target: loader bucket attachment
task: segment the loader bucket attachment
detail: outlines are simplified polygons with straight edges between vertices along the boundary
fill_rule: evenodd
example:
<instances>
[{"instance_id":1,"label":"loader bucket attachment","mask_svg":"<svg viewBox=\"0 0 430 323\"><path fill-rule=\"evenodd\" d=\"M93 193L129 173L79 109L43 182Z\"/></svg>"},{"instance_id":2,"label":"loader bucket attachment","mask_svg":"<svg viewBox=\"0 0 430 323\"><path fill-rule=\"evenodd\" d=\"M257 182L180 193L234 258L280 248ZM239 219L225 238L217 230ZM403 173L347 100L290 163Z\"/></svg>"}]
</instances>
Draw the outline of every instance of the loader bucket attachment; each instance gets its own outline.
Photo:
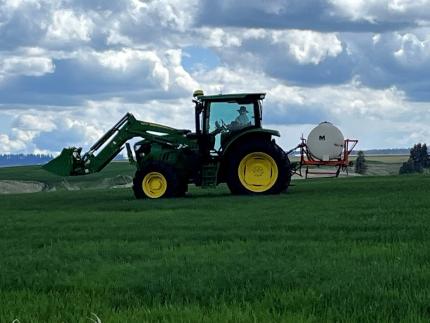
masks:
<instances>
[{"instance_id":1,"label":"loader bucket attachment","mask_svg":"<svg viewBox=\"0 0 430 323\"><path fill-rule=\"evenodd\" d=\"M80 154L81 148L71 147L73 148L64 148L59 156L50 161L46 164L42 166L42 168L54 174L61 176L70 176L75 175L75 167L77 158L80 158Z\"/></svg>"}]
</instances>

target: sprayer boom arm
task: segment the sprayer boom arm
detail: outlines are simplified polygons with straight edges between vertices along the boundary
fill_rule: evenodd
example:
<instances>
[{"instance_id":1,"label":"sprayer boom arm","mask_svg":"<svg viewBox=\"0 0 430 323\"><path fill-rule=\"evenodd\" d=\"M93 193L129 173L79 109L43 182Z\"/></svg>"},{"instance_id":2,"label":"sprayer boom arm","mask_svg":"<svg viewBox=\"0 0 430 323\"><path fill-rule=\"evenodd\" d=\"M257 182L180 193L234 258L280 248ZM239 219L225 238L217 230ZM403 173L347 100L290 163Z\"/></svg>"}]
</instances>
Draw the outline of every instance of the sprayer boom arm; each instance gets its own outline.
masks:
<instances>
[{"instance_id":1,"label":"sprayer boom arm","mask_svg":"<svg viewBox=\"0 0 430 323\"><path fill-rule=\"evenodd\" d=\"M171 146L185 145L189 142L186 135L190 130L181 130L153 123L138 120L130 113L128 113L122 118L93 145L85 154L81 156L81 152L82 148L73 147L64 149L59 156L43 166L44 169L61 176L84 175L101 171L113 158L118 155L127 141L135 137L140 137L147 140Z\"/></svg>"}]
</instances>

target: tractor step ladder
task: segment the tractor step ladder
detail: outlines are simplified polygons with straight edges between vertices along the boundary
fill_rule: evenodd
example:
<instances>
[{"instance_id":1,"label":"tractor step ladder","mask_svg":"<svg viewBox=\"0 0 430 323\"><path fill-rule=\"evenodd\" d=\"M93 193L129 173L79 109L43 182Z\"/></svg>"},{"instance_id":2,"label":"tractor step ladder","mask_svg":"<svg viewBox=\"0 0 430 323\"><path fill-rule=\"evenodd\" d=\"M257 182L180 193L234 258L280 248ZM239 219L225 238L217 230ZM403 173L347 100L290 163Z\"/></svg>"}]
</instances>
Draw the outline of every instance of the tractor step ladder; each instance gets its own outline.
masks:
<instances>
[{"instance_id":1,"label":"tractor step ladder","mask_svg":"<svg viewBox=\"0 0 430 323\"><path fill-rule=\"evenodd\" d=\"M202 166L202 187L207 188L215 188L217 184L218 163L210 163Z\"/></svg>"}]
</instances>

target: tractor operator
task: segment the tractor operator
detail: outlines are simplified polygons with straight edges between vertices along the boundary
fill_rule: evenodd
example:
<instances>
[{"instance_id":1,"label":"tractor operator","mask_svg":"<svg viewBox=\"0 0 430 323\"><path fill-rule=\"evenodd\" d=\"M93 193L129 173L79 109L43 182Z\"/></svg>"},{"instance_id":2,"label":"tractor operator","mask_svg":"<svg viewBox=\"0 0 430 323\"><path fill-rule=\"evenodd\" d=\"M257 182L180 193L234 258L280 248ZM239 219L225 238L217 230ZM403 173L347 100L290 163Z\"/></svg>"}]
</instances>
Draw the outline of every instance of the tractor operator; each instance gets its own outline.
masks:
<instances>
[{"instance_id":1,"label":"tractor operator","mask_svg":"<svg viewBox=\"0 0 430 323\"><path fill-rule=\"evenodd\" d=\"M242 127L249 125L250 122L248 117L247 114L248 112L245 106L240 106L240 108L236 111L239 112L239 116L236 117L235 121L237 125L237 126Z\"/></svg>"},{"instance_id":2,"label":"tractor operator","mask_svg":"<svg viewBox=\"0 0 430 323\"><path fill-rule=\"evenodd\" d=\"M221 118L221 123L218 121L215 122L215 125L216 129L212 132L213 136L223 131L231 131L238 130L251 124L247 115L248 112L245 106L240 106L240 108L236 111L240 113L239 114L230 124L225 124L223 120Z\"/></svg>"}]
</instances>

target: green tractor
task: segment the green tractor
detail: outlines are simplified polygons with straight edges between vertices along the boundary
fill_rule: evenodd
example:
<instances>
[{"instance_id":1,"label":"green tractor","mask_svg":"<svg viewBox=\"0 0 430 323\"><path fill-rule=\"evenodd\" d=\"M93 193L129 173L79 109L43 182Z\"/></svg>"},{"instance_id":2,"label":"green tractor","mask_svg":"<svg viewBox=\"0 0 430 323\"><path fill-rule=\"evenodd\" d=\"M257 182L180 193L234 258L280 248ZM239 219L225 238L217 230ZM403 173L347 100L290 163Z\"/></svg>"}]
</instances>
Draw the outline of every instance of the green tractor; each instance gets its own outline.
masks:
<instances>
[{"instance_id":1,"label":"green tractor","mask_svg":"<svg viewBox=\"0 0 430 323\"><path fill-rule=\"evenodd\" d=\"M291 179L291 167L287 154L277 145L272 137L280 135L278 131L262 128L262 102L265 97L265 93L254 93L215 95L205 96L202 91L194 91L195 115L195 132L177 129L157 124L137 120L132 114L128 113L120 121L92 146L87 153L81 155L82 148L65 148L58 157L43 166L46 170L61 176L85 175L101 171L126 145L129 161L135 165L137 169L133 181L133 190L136 198L154 198L184 196L190 183L203 187L214 187L221 183L226 183L233 194L273 194L286 191ZM133 138L139 138L132 149L127 141Z\"/></svg>"}]
</instances>

